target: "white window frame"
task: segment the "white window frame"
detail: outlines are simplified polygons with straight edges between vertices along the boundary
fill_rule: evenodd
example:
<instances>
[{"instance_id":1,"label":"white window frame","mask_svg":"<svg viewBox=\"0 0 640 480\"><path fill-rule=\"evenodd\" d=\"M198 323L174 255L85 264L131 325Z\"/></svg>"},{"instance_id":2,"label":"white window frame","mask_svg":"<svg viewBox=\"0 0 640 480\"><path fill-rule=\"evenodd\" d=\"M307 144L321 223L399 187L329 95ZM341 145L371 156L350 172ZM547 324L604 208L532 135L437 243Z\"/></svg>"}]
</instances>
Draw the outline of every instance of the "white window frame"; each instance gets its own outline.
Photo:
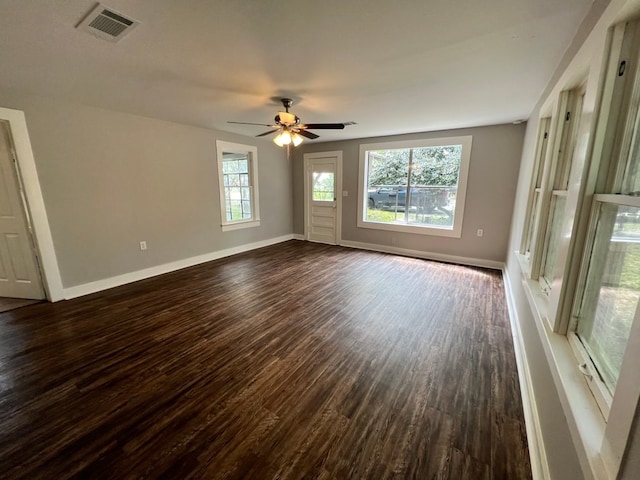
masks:
<instances>
[{"instance_id":1,"label":"white window frame","mask_svg":"<svg viewBox=\"0 0 640 480\"><path fill-rule=\"evenodd\" d=\"M534 239L536 227L542 201L542 188L543 172L551 127L551 117L547 116L540 119L538 130L536 146L536 150L527 205L525 221L523 228L523 233L521 241L520 254L524 256L526 260L529 260L534 247Z\"/></svg>"},{"instance_id":2,"label":"white window frame","mask_svg":"<svg viewBox=\"0 0 640 480\"><path fill-rule=\"evenodd\" d=\"M640 342L632 338L640 332L640 310L636 310L615 391L612 395L600 376L595 364L576 332L586 287L599 212L602 205L628 205L640 208L640 198L622 192L622 180L629 166L632 145L640 141L636 136L640 130L640 49L637 45L640 34L640 21L627 24L619 24L613 29L606 75L604 79L603 94L608 100L601 111L596 132L596 141L600 144L594 154L594 193L590 201L590 214L589 225L580 267L580 271L567 335L573 352L581 363L582 371L604 417L608 422L605 438L626 434L619 431L621 425L630 424L640 393L640 374L637 367L640 362ZM626 65L623 76L620 74L622 60ZM619 392L625 392L627 398L620 398ZM610 442L603 446L611 447ZM611 413L615 407L615 416ZM620 418L627 418L624 423ZM629 399L631 403L625 407Z\"/></svg>"},{"instance_id":3,"label":"white window frame","mask_svg":"<svg viewBox=\"0 0 640 480\"><path fill-rule=\"evenodd\" d=\"M585 91L584 87L562 91L559 96L555 113L551 121L547 150L542 166L543 170L538 203L539 203L536 219L532 233L529 275L531 279L537 280L543 293L548 296L551 291L558 267L557 256L553 260L553 265L550 265L551 277L545 275L551 243L552 226L555 212L564 216L567 208L560 212L555 211L555 204L559 198L568 196L569 181L579 125L581 117L582 101ZM532 179L532 187L537 183L536 179ZM557 250L560 245L558 241L555 245L557 255ZM560 221L558 225L564 225L564 221ZM561 231L559 235L563 235L567 232ZM535 169L533 174L540 175Z\"/></svg>"},{"instance_id":4,"label":"white window frame","mask_svg":"<svg viewBox=\"0 0 640 480\"><path fill-rule=\"evenodd\" d=\"M400 141L365 144L360 144L358 212L357 227L382 230L459 238L461 237L468 176L468 172L471 158L472 136L460 136L458 137L445 137ZM365 220L368 189L366 180L368 177L367 152L377 150L385 150L449 146L452 145L462 145L462 150L456 196L456 203L453 226L449 227L407 225L376 222Z\"/></svg>"},{"instance_id":5,"label":"white window frame","mask_svg":"<svg viewBox=\"0 0 640 480\"><path fill-rule=\"evenodd\" d=\"M219 194L220 200L221 226L223 232L260 226L259 201L258 174L258 162L257 147L218 140L216 142L218 173ZM251 195L251 209L252 217L248 219L234 220L227 220L226 215L226 203L223 168L224 153L230 153L246 155L248 160L249 170L249 180Z\"/></svg>"}]
</instances>

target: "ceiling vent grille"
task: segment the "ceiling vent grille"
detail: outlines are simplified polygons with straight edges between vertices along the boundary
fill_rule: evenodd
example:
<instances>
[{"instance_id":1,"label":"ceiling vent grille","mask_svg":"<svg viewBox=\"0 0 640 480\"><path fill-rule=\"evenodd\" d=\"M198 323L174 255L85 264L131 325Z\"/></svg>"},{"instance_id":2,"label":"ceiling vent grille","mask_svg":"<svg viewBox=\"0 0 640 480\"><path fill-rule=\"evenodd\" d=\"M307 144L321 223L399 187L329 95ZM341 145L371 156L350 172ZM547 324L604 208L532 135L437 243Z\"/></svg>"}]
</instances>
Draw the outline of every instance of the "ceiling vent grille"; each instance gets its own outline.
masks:
<instances>
[{"instance_id":1,"label":"ceiling vent grille","mask_svg":"<svg viewBox=\"0 0 640 480\"><path fill-rule=\"evenodd\" d=\"M98 3L95 8L83 19L77 27L80 30L111 42L117 42L140 23L136 20L129 18L118 12L108 8Z\"/></svg>"}]
</instances>

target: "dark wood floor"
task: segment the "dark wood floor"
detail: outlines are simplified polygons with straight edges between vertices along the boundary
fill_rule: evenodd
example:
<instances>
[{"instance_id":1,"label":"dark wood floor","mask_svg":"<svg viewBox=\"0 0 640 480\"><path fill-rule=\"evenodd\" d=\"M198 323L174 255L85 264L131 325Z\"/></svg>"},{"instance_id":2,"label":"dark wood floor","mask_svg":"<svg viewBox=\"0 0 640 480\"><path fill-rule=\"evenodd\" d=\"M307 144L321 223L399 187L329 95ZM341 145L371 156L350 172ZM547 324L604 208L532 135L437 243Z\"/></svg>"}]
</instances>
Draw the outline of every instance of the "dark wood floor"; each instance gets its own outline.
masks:
<instances>
[{"instance_id":1,"label":"dark wood floor","mask_svg":"<svg viewBox=\"0 0 640 480\"><path fill-rule=\"evenodd\" d=\"M515 362L500 272L295 241L291 241L70 301L26 307L0 315L0 477L18 479L114 478L361 479L527 479L531 476Z\"/></svg>"}]
</instances>

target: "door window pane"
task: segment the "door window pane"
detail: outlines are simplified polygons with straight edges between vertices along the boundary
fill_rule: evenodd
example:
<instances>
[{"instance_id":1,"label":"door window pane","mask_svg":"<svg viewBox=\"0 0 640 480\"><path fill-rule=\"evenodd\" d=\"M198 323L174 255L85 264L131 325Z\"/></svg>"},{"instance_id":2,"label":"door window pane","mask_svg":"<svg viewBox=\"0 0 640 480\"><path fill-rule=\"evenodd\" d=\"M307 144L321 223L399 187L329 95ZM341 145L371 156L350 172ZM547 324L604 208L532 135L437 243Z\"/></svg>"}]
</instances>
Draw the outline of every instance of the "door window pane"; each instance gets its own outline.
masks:
<instances>
[{"instance_id":1,"label":"door window pane","mask_svg":"<svg viewBox=\"0 0 640 480\"><path fill-rule=\"evenodd\" d=\"M605 204L600 207L593 248L591 255L584 299L577 325L576 333L589 353L608 389L613 394L619 373L632 322L637 314L640 295L640 208L610 204Z\"/></svg>"},{"instance_id":2,"label":"door window pane","mask_svg":"<svg viewBox=\"0 0 640 480\"><path fill-rule=\"evenodd\" d=\"M313 172L312 179L313 177L312 196L313 201L324 201L333 202L335 199L334 172Z\"/></svg>"}]
</instances>

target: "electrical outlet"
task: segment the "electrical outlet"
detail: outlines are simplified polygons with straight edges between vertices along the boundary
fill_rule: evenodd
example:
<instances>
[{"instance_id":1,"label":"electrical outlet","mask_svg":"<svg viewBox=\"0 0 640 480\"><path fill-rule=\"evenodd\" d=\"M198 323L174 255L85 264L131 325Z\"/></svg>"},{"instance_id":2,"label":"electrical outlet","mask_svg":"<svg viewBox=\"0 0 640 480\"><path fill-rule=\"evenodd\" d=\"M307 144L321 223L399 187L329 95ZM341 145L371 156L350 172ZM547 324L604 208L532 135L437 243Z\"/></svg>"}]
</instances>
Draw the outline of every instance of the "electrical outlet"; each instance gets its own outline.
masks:
<instances>
[{"instance_id":1,"label":"electrical outlet","mask_svg":"<svg viewBox=\"0 0 640 480\"><path fill-rule=\"evenodd\" d=\"M348 191L344 190L343 193L342 191L343 197L347 197L348 195Z\"/></svg>"},{"instance_id":2,"label":"electrical outlet","mask_svg":"<svg viewBox=\"0 0 640 480\"><path fill-rule=\"evenodd\" d=\"M478 229L477 232L477 237L483 237L483 233L484 235L483 229Z\"/></svg>"},{"instance_id":3,"label":"electrical outlet","mask_svg":"<svg viewBox=\"0 0 640 480\"><path fill-rule=\"evenodd\" d=\"M140 251L141 250L143 251L147 249L147 245L146 241L140 241L139 243L140 247Z\"/></svg>"}]
</instances>

